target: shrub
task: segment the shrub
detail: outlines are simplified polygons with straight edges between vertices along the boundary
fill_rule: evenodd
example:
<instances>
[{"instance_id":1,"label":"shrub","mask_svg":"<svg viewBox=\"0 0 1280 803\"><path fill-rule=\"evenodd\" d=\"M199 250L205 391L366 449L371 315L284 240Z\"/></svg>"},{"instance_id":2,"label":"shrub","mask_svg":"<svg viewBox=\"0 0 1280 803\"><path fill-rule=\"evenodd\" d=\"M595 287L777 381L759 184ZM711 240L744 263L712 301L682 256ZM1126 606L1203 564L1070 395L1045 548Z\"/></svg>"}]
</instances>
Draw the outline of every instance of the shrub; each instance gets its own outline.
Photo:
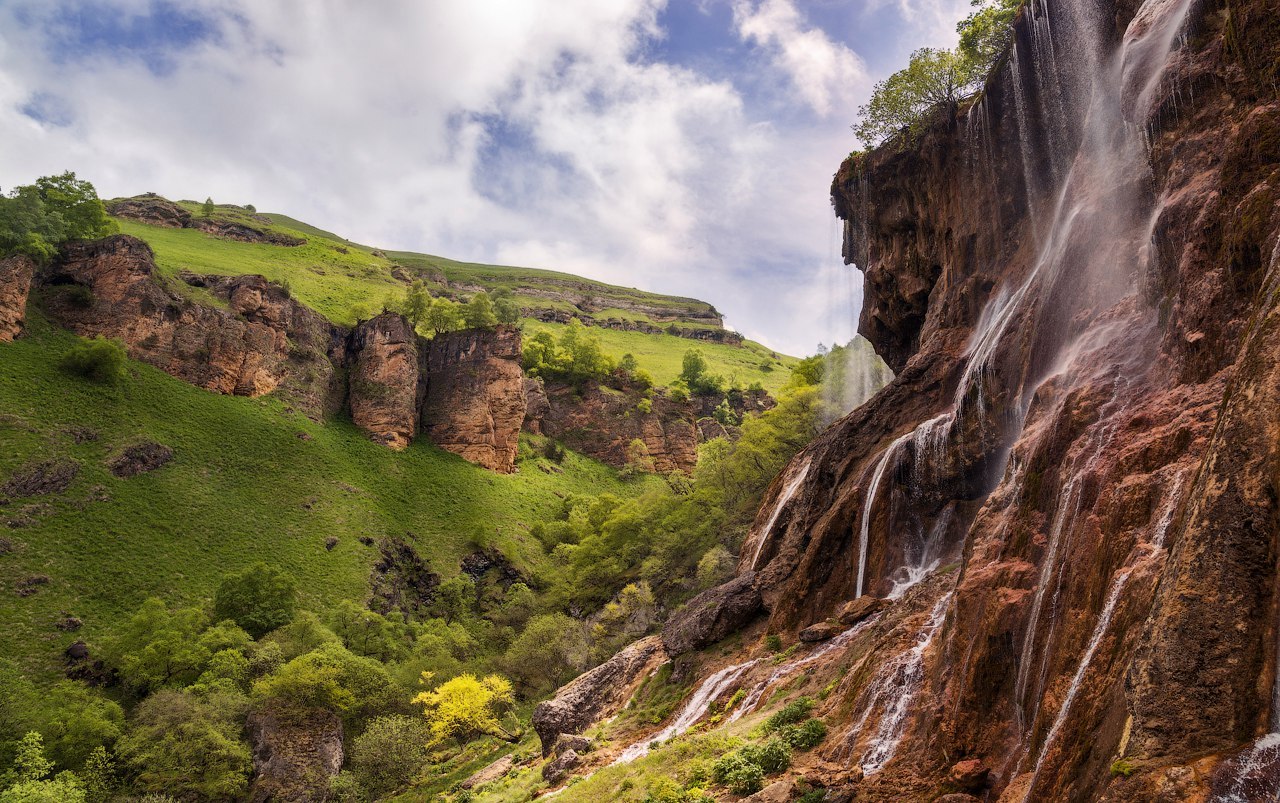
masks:
<instances>
[{"instance_id":1,"label":"shrub","mask_svg":"<svg viewBox=\"0 0 1280 803\"><path fill-rule=\"evenodd\" d=\"M330 799L336 803L366 803L368 796L357 778L351 771L343 770L331 779L329 787Z\"/></svg>"},{"instance_id":2,"label":"shrub","mask_svg":"<svg viewBox=\"0 0 1280 803\"><path fill-rule=\"evenodd\" d=\"M820 719L810 719L799 725L788 725L781 728L779 732L780 738L793 748L797 750L808 750L820 743L826 737L826 726Z\"/></svg>"},{"instance_id":3,"label":"shrub","mask_svg":"<svg viewBox=\"0 0 1280 803\"><path fill-rule=\"evenodd\" d=\"M375 797L381 797L407 785L414 779L428 759L427 747L431 734L425 721L420 718L396 715L373 719L365 731L354 740L350 753L351 770L361 788Z\"/></svg>"},{"instance_id":4,"label":"shrub","mask_svg":"<svg viewBox=\"0 0 1280 803\"><path fill-rule=\"evenodd\" d=\"M507 732L500 726L499 717L515 702L510 681L498 675L490 675L480 680L471 674L463 674L415 697L414 702L423 705L430 734L430 744L437 744L451 737L461 744L476 736L489 735L513 742L518 741L518 735ZM431 676L424 674L423 681L428 681Z\"/></svg>"},{"instance_id":5,"label":"shrub","mask_svg":"<svg viewBox=\"0 0 1280 803\"><path fill-rule=\"evenodd\" d=\"M788 768L791 761L791 748L782 738L774 738L763 744L753 744L742 747L740 751L746 760L760 767L766 775L778 774Z\"/></svg>"},{"instance_id":6,"label":"shrub","mask_svg":"<svg viewBox=\"0 0 1280 803\"><path fill-rule=\"evenodd\" d=\"M765 647L772 653L778 653L782 651L783 645L780 635L776 634L768 634L765 639Z\"/></svg>"},{"instance_id":7,"label":"shrub","mask_svg":"<svg viewBox=\"0 0 1280 803\"><path fill-rule=\"evenodd\" d=\"M297 602L296 582L290 574L259 563L242 572L224 577L215 594L214 609L216 619L232 619L256 639L286 624L293 618Z\"/></svg>"},{"instance_id":8,"label":"shrub","mask_svg":"<svg viewBox=\"0 0 1280 803\"><path fill-rule=\"evenodd\" d=\"M330 642L311 652L293 659L271 675L256 682L253 687L253 696L259 700L272 700L300 709L323 708L336 712L348 719L382 710L388 703L392 688L390 678L384 666L372 659L355 655L340 644Z\"/></svg>"},{"instance_id":9,"label":"shrub","mask_svg":"<svg viewBox=\"0 0 1280 803\"><path fill-rule=\"evenodd\" d=\"M801 697L789 703L766 720L763 728L765 733L772 733L779 730L784 726L799 723L808 718L815 704L812 698L806 697Z\"/></svg>"},{"instance_id":10,"label":"shrub","mask_svg":"<svg viewBox=\"0 0 1280 803\"><path fill-rule=\"evenodd\" d=\"M127 352L120 341L99 337L79 342L64 358L62 365L68 372L105 384L116 384L127 377Z\"/></svg>"},{"instance_id":11,"label":"shrub","mask_svg":"<svg viewBox=\"0 0 1280 803\"><path fill-rule=\"evenodd\" d=\"M1135 765L1127 759L1121 758L1114 762L1110 768L1110 773L1114 776L1130 777L1136 770Z\"/></svg>"},{"instance_id":12,"label":"shrub","mask_svg":"<svg viewBox=\"0 0 1280 803\"><path fill-rule=\"evenodd\" d=\"M712 772L716 782L726 786L736 795L748 795L760 790L763 786L764 772L760 766L750 761L739 750L719 758L713 765Z\"/></svg>"}]
</instances>

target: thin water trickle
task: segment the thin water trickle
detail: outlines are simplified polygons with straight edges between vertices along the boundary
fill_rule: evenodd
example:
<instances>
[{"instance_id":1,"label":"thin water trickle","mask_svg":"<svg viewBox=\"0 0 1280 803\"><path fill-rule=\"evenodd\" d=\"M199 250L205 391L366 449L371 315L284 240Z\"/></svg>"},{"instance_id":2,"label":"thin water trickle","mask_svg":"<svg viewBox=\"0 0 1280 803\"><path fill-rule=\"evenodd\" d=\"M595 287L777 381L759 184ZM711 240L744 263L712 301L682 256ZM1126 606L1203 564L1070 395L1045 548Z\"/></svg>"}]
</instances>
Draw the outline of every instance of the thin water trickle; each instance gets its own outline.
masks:
<instances>
[{"instance_id":1,"label":"thin water trickle","mask_svg":"<svg viewBox=\"0 0 1280 803\"><path fill-rule=\"evenodd\" d=\"M757 568L762 550L772 534L774 526L783 509L801 486L807 476L811 461L811 457L806 457L795 475L787 482L775 503L769 517L759 533L750 568L754 570Z\"/></svg>"},{"instance_id":2,"label":"thin water trickle","mask_svg":"<svg viewBox=\"0 0 1280 803\"><path fill-rule=\"evenodd\" d=\"M914 430L898 437L884 451L873 472L869 483L861 516L859 547L859 558L854 598L862 596L865 585L865 572L868 549L870 522L879 488L889 464L900 446L914 437Z\"/></svg>"},{"instance_id":3,"label":"thin water trickle","mask_svg":"<svg viewBox=\"0 0 1280 803\"><path fill-rule=\"evenodd\" d=\"M707 711L711 703L719 697L750 668L758 663L760 658L726 667L707 678L685 705L672 723L661 731L624 749L612 764L621 764L630 762L647 755L654 743L665 741L683 733L696 723Z\"/></svg>"}]
</instances>

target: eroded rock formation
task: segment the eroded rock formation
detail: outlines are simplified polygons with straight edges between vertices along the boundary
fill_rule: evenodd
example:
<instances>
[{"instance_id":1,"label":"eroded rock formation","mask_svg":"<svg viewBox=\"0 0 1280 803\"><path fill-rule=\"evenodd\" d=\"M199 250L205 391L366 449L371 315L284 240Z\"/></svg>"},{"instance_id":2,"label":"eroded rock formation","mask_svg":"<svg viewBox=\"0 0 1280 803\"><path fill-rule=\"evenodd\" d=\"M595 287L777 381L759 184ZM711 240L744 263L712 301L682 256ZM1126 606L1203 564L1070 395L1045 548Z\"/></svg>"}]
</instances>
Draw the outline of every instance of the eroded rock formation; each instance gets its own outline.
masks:
<instances>
[{"instance_id":1,"label":"eroded rock formation","mask_svg":"<svg viewBox=\"0 0 1280 803\"><path fill-rule=\"evenodd\" d=\"M534 710L532 724L540 739L544 756L550 755L561 734L577 734L593 723L616 712L629 700L637 685L667 659L661 640L656 636L650 636L628 646L604 663L585 673L560 689L552 699L541 703Z\"/></svg>"},{"instance_id":2,"label":"eroded rock formation","mask_svg":"<svg viewBox=\"0 0 1280 803\"><path fill-rule=\"evenodd\" d=\"M468 330L438 335L430 342L427 357L427 386L422 408L423 428L434 443L476 464L504 473L514 472L520 430L526 415L526 401L523 372L520 365L522 343L520 330L509 326L500 326L493 330Z\"/></svg>"},{"instance_id":3,"label":"eroded rock formation","mask_svg":"<svg viewBox=\"0 0 1280 803\"><path fill-rule=\"evenodd\" d=\"M232 300L232 310L196 304L158 276L150 248L141 240L122 234L100 240L69 243L40 277L47 288L43 303L53 319L83 336L103 336L122 340L133 357L198 386L224 394L259 396L276 390L315 417L337 405L339 390L329 356L331 326L320 315L288 299L281 289L267 284L261 277L235 277L216 282L211 287Z\"/></svg>"},{"instance_id":4,"label":"eroded rock formation","mask_svg":"<svg viewBox=\"0 0 1280 803\"><path fill-rule=\"evenodd\" d=\"M582 386L529 380L525 387L528 413L524 428L560 440L567 446L616 467L625 466L629 460L629 446L634 439L642 441L655 470L660 472L691 471L696 463L699 437L691 401L677 402L661 391L647 397L639 387L610 388L591 381Z\"/></svg>"},{"instance_id":5,"label":"eroded rock formation","mask_svg":"<svg viewBox=\"0 0 1280 803\"><path fill-rule=\"evenodd\" d=\"M413 328L401 315L385 313L358 325L351 335L348 403L353 422L378 442L393 448L402 449L408 446L417 431L422 384L418 337Z\"/></svg>"},{"instance_id":6,"label":"eroded rock formation","mask_svg":"<svg viewBox=\"0 0 1280 803\"><path fill-rule=\"evenodd\" d=\"M0 260L0 342L9 342L22 333L25 321L27 301L34 273L35 265L29 258L19 255Z\"/></svg>"},{"instance_id":7,"label":"eroded rock formation","mask_svg":"<svg viewBox=\"0 0 1280 803\"><path fill-rule=\"evenodd\" d=\"M148 245L125 234L99 240L66 244L55 261L39 273L44 307L53 320L82 335L120 339L133 357L198 386L218 393L254 396L274 393L317 420L339 413L346 404L354 422L380 444L403 449L420 433L472 462L497 471L512 472L526 403L520 361L520 331L508 327L452 333L427 343L401 315L387 313L360 324L354 331L343 330L292 298L286 289L259 276L211 276L183 273L177 279L160 276ZM193 300L192 286L225 302L225 308ZM22 262L7 261L2 276L21 272Z\"/></svg>"},{"instance_id":8,"label":"eroded rock formation","mask_svg":"<svg viewBox=\"0 0 1280 803\"><path fill-rule=\"evenodd\" d=\"M170 228L186 228L197 229L215 237L249 243L263 243L273 245L293 247L305 244L306 240L270 230L268 218L256 218L261 224L261 228L240 222L216 218L196 217L176 203L154 194L146 194L139 196L113 201L107 204L107 211L113 216L152 225Z\"/></svg>"},{"instance_id":9,"label":"eroded rock formation","mask_svg":"<svg viewBox=\"0 0 1280 803\"><path fill-rule=\"evenodd\" d=\"M340 771L344 758L342 722L336 715L326 710L317 710L307 713L267 709L250 713L246 726L253 750L254 776L248 798L253 803L269 803L275 801L295 801L299 803L322 803L330 799L329 782Z\"/></svg>"}]
</instances>

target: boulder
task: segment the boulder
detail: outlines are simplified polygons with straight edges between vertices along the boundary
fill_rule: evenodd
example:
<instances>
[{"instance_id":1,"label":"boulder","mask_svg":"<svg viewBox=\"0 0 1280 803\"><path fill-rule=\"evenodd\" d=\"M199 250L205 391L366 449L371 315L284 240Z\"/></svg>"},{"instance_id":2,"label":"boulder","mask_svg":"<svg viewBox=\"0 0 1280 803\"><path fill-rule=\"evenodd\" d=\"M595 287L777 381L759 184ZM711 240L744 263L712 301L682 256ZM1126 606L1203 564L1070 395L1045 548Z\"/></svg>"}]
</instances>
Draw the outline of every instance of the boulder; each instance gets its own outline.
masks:
<instances>
[{"instance_id":1,"label":"boulder","mask_svg":"<svg viewBox=\"0 0 1280 803\"><path fill-rule=\"evenodd\" d=\"M789 780L779 780L772 783L755 793L744 799L742 803L785 803L790 799L793 783Z\"/></svg>"},{"instance_id":2,"label":"boulder","mask_svg":"<svg viewBox=\"0 0 1280 803\"><path fill-rule=\"evenodd\" d=\"M417 336L411 324L398 313L384 313L370 320L360 323L352 333L348 349L350 360L348 403L353 422L376 442L398 450L409 446L417 430L421 375Z\"/></svg>"},{"instance_id":3,"label":"boulder","mask_svg":"<svg viewBox=\"0 0 1280 803\"><path fill-rule=\"evenodd\" d=\"M26 305L35 269L34 262L21 254L0 260L0 342L10 342L22 332L24 327Z\"/></svg>"},{"instance_id":4,"label":"boulder","mask_svg":"<svg viewBox=\"0 0 1280 803\"><path fill-rule=\"evenodd\" d=\"M532 724L541 741L543 756L550 755L561 734L576 734L620 709L629 700L640 680L668 659L658 636L649 636L626 647L607 661L560 688L552 699L541 703L534 710Z\"/></svg>"},{"instance_id":5,"label":"boulder","mask_svg":"<svg viewBox=\"0 0 1280 803\"><path fill-rule=\"evenodd\" d=\"M982 788L986 783L989 772L988 768L979 759L968 759L957 762L949 769L949 779L963 790L976 790Z\"/></svg>"},{"instance_id":6,"label":"boulder","mask_svg":"<svg viewBox=\"0 0 1280 803\"><path fill-rule=\"evenodd\" d=\"M570 771L581 763L581 759L576 751L570 749L565 751L544 765L542 772L542 776L548 783L555 784L562 780Z\"/></svg>"},{"instance_id":7,"label":"boulder","mask_svg":"<svg viewBox=\"0 0 1280 803\"><path fill-rule=\"evenodd\" d=\"M571 750L581 755L591 751L595 746L595 741L588 737L577 734L560 733L556 739L550 755L555 756Z\"/></svg>"},{"instance_id":8,"label":"boulder","mask_svg":"<svg viewBox=\"0 0 1280 803\"><path fill-rule=\"evenodd\" d=\"M844 627L836 623L822 621L811 625L800 631L798 635L799 640L803 642L818 642L827 640L844 631Z\"/></svg>"},{"instance_id":9,"label":"boulder","mask_svg":"<svg viewBox=\"0 0 1280 803\"><path fill-rule=\"evenodd\" d=\"M329 800L329 780L338 774L344 759L342 722L333 712L318 710L303 714L287 713L273 709L265 709L251 713L245 726L253 749L254 776L248 799L253 803L288 801L300 803L322 803Z\"/></svg>"},{"instance_id":10,"label":"boulder","mask_svg":"<svg viewBox=\"0 0 1280 803\"><path fill-rule=\"evenodd\" d=\"M520 430L525 420L527 405L524 375L521 366L522 340L519 328L504 325L491 329L473 329L439 335L430 341L427 356L427 385L422 407L422 426L434 444L480 466L503 473L514 472Z\"/></svg>"},{"instance_id":11,"label":"boulder","mask_svg":"<svg viewBox=\"0 0 1280 803\"><path fill-rule=\"evenodd\" d=\"M719 586L700 593L669 618L662 631L661 638L667 653L673 657L696 650L719 641L752 621L763 609L763 601L755 583L755 572L747 572Z\"/></svg>"},{"instance_id":12,"label":"boulder","mask_svg":"<svg viewBox=\"0 0 1280 803\"><path fill-rule=\"evenodd\" d=\"M867 595L863 595L852 601L845 603L840 610L837 616L839 623L846 626L853 625L882 610L887 604L885 600Z\"/></svg>"},{"instance_id":13,"label":"boulder","mask_svg":"<svg viewBox=\"0 0 1280 803\"><path fill-rule=\"evenodd\" d=\"M514 758L510 755L506 755L479 770L460 784L463 789L473 789L501 778L511 771L514 765Z\"/></svg>"}]
</instances>

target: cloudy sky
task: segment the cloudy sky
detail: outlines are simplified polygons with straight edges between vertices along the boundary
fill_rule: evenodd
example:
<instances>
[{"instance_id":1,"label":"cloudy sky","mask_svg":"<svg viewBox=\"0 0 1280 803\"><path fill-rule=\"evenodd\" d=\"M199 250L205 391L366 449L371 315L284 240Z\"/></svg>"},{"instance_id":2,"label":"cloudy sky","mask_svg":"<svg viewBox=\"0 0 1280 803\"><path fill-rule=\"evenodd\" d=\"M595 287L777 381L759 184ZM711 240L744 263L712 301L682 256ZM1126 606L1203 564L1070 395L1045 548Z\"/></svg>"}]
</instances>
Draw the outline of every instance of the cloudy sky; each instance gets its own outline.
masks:
<instances>
[{"instance_id":1,"label":"cloudy sky","mask_svg":"<svg viewBox=\"0 0 1280 803\"><path fill-rule=\"evenodd\" d=\"M827 189L839 162L856 144L849 128L875 81L902 66L915 47L954 44L954 28L969 0L403 0L0 0L0 188L68 169L93 182L105 198L154 191L173 198L212 198L282 212L363 243L483 262L557 268L628 286L697 297L715 303L736 329L791 354L811 353L818 342L848 339L860 297L860 274L842 265Z\"/></svg>"}]
</instances>

